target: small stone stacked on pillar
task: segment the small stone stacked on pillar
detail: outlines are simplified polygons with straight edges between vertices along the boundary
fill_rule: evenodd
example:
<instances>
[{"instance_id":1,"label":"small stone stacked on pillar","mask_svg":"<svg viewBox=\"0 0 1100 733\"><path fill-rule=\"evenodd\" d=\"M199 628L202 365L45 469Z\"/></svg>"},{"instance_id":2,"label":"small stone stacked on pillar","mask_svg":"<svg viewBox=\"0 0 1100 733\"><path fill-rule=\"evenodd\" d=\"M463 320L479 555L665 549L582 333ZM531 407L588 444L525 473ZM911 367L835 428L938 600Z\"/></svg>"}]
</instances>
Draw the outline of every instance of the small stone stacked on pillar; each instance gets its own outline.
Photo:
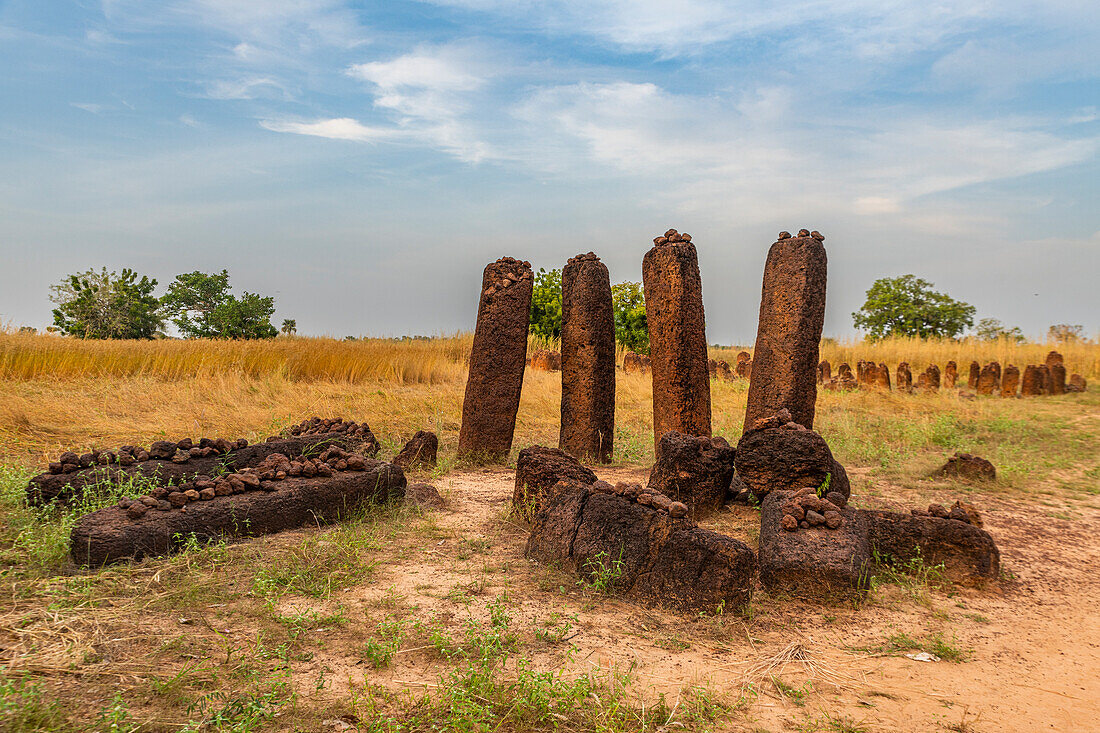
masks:
<instances>
[{"instance_id":1,"label":"small stone stacked on pillar","mask_svg":"<svg viewBox=\"0 0 1100 733\"><path fill-rule=\"evenodd\" d=\"M688 435L711 436L711 402L705 322L697 253L690 236L671 229L654 240L654 247L643 257L643 282L650 341L652 379L654 440L656 444L665 433L673 430Z\"/></svg>"},{"instance_id":2,"label":"small stone stacked on pillar","mask_svg":"<svg viewBox=\"0 0 1100 733\"><path fill-rule=\"evenodd\" d=\"M943 375L943 385L945 389L954 389L957 379L957 366L955 361L948 361L945 367Z\"/></svg>"},{"instance_id":3,"label":"small stone stacked on pillar","mask_svg":"<svg viewBox=\"0 0 1100 733\"><path fill-rule=\"evenodd\" d=\"M1001 397L1016 397L1018 387L1020 379L1020 373L1018 368L1013 365L1007 365L1004 369L1001 386Z\"/></svg>"},{"instance_id":4,"label":"small stone stacked on pillar","mask_svg":"<svg viewBox=\"0 0 1100 733\"><path fill-rule=\"evenodd\" d=\"M744 425L746 431L757 421L786 409L790 411L793 421L809 429L813 428L816 397L816 370L825 309L827 273L827 258L821 233L803 230L795 238L783 231L769 251L764 274L756 346L753 353L753 366L757 376L750 381Z\"/></svg>"},{"instance_id":5,"label":"small stone stacked on pillar","mask_svg":"<svg viewBox=\"0 0 1100 733\"><path fill-rule=\"evenodd\" d=\"M613 448L615 397L615 329L611 290L608 269L593 252L570 258L562 273L562 329L561 333L562 377L561 418L559 448L581 460L610 462Z\"/></svg>"},{"instance_id":6,"label":"small stone stacked on pillar","mask_svg":"<svg viewBox=\"0 0 1100 733\"><path fill-rule=\"evenodd\" d=\"M530 263L506 256L485 267L476 327L472 349L459 438L458 453L460 457L501 461L511 450L526 361L527 339L533 284L533 279Z\"/></svg>"}]
</instances>

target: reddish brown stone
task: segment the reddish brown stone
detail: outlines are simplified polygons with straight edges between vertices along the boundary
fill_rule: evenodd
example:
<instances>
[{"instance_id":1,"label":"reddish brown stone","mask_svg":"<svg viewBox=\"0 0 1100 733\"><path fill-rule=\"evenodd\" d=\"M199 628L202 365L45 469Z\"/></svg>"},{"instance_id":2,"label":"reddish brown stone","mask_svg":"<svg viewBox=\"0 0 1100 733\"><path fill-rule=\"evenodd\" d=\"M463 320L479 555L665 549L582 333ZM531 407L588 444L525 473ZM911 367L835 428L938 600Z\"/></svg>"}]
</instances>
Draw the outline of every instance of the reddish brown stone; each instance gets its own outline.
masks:
<instances>
[{"instance_id":1,"label":"reddish brown stone","mask_svg":"<svg viewBox=\"0 0 1100 733\"><path fill-rule=\"evenodd\" d=\"M1036 365L1027 365L1024 370L1020 392L1021 396L1040 396L1043 392L1043 377L1041 368Z\"/></svg>"},{"instance_id":2,"label":"reddish brown stone","mask_svg":"<svg viewBox=\"0 0 1100 733\"><path fill-rule=\"evenodd\" d=\"M649 356L636 353L628 350L624 355L623 362L623 369L625 373L634 373L644 375L650 373L650 360Z\"/></svg>"},{"instance_id":3,"label":"reddish brown stone","mask_svg":"<svg viewBox=\"0 0 1100 733\"><path fill-rule=\"evenodd\" d=\"M907 362L902 362L898 364L896 375L896 385L899 392L906 393L910 393L913 387L912 382L912 376L910 368Z\"/></svg>"},{"instance_id":4,"label":"reddish brown stone","mask_svg":"<svg viewBox=\"0 0 1100 733\"><path fill-rule=\"evenodd\" d=\"M1043 394L1051 394L1053 389L1053 379L1050 366L1045 363L1039 366L1042 378L1042 384Z\"/></svg>"},{"instance_id":5,"label":"reddish brown stone","mask_svg":"<svg viewBox=\"0 0 1100 733\"><path fill-rule=\"evenodd\" d=\"M925 373L927 376L927 388L934 391L939 391L941 384L941 373L939 368L936 364L931 364L926 368Z\"/></svg>"},{"instance_id":6,"label":"reddish brown stone","mask_svg":"<svg viewBox=\"0 0 1100 733\"><path fill-rule=\"evenodd\" d=\"M943 387L946 389L952 389L955 387L957 379L957 366L955 361L948 361L943 372Z\"/></svg>"},{"instance_id":7,"label":"reddish brown stone","mask_svg":"<svg viewBox=\"0 0 1100 733\"><path fill-rule=\"evenodd\" d=\"M1049 365L1049 369L1051 377L1051 385L1050 394L1055 395L1065 394L1066 388L1066 370L1063 363L1059 362Z\"/></svg>"},{"instance_id":8,"label":"reddish brown stone","mask_svg":"<svg viewBox=\"0 0 1100 733\"><path fill-rule=\"evenodd\" d=\"M996 470L992 463L981 457L966 453L956 452L934 475L953 478L974 479L992 481L996 479Z\"/></svg>"},{"instance_id":9,"label":"reddish brown stone","mask_svg":"<svg viewBox=\"0 0 1100 733\"><path fill-rule=\"evenodd\" d=\"M828 360L823 360L818 364L817 379L818 384L824 384L832 379L831 365Z\"/></svg>"},{"instance_id":10,"label":"reddish brown stone","mask_svg":"<svg viewBox=\"0 0 1100 733\"><path fill-rule=\"evenodd\" d=\"M1051 350L1047 355L1044 362L1049 368L1056 364L1064 364L1064 358L1059 352Z\"/></svg>"},{"instance_id":11,"label":"reddish brown stone","mask_svg":"<svg viewBox=\"0 0 1100 733\"><path fill-rule=\"evenodd\" d=\"M649 478L648 487L665 495L672 499L686 504L694 517L720 508L725 501L734 472L734 450L723 437L688 436L671 430L661 437L656 453L656 461Z\"/></svg>"},{"instance_id":12,"label":"reddish brown stone","mask_svg":"<svg viewBox=\"0 0 1100 733\"><path fill-rule=\"evenodd\" d=\"M1005 367L1002 379L1000 393L1002 397L1016 397L1020 379L1020 373L1018 368L1012 364Z\"/></svg>"},{"instance_id":13,"label":"reddish brown stone","mask_svg":"<svg viewBox=\"0 0 1100 733\"><path fill-rule=\"evenodd\" d=\"M847 498L851 493L850 484L845 469L836 461L824 439L814 431L806 429L793 422L771 425L765 419L757 423L764 427L755 427L743 435L737 446L734 458L737 476L758 499L775 490L798 490L810 487L817 488L823 485L827 477L829 481L828 491L836 492Z\"/></svg>"},{"instance_id":14,"label":"reddish brown stone","mask_svg":"<svg viewBox=\"0 0 1100 733\"><path fill-rule=\"evenodd\" d=\"M1087 391L1087 382L1082 375L1074 373L1070 378L1066 386L1066 392L1074 392L1079 393Z\"/></svg>"},{"instance_id":15,"label":"reddish brown stone","mask_svg":"<svg viewBox=\"0 0 1100 733\"><path fill-rule=\"evenodd\" d=\"M875 383L878 388L890 391L891 389L890 373L887 367L883 362L877 365L875 372Z\"/></svg>"},{"instance_id":16,"label":"reddish brown stone","mask_svg":"<svg viewBox=\"0 0 1100 733\"><path fill-rule=\"evenodd\" d=\"M972 361L969 368L968 383L967 384L969 389L973 390L977 389L981 371L981 365L976 361Z\"/></svg>"},{"instance_id":17,"label":"reddish brown stone","mask_svg":"<svg viewBox=\"0 0 1100 733\"><path fill-rule=\"evenodd\" d=\"M404 470L429 468L436 466L438 447L438 438L433 432L420 430L416 433L405 445L393 460L393 464Z\"/></svg>"},{"instance_id":18,"label":"reddish brown stone","mask_svg":"<svg viewBox=\"0 0 1100 733\"><path fill-rule=\"evenodd\" d=\"M513 510L516 515L529 521L543 505L555 486L560 482L588 485L596 482L597 477L590 469L584 466L573 456L559 449L535 445L521 450L517 459L516 476L513 497Z\"/></svg>"},{"instance_id":19,"label":"reddish brown stone","mask_svg":"<svg viewBox=\"0 0 1100 733\"><path fill-rule=\"evenodd\" d=\"M992 362L981 369L977 389L978 395L992 395L1000 390L1000 368L998 362Z\"/></svg>"},{"instance_id":20,"label":"reddish brown stone","mask_svg":"<svg viewBox=\"0 0 1100 733\"><path fill-rule=\"evenodd\" d=\"M764 273L757 337L753 360L756 377L750 381L745 420L746 429L759 419L787 408L796 423L812 430L816 403L816 370L825 309L827 272L827 255L821 241L812 237L801 236L775 241L769 252Z\"/></svg>"},{"instance_id":21,"label":"reddish brown stone","mask_svg":"<svg viewBox=\"0 0 1100 733\"><path fill-rule=\"evenodd\" d=\"M663 434L672 430L691 435L711 435L711 401L704 313L697 253L694 245L689 242L670 241L654 246L643 258L643 281L650 341L654 440L655 445Z\"/></svg>"},{"instance_id":22,"label":"reddish brown stone","mask_svg":"<svg viewBox=\"0 0 1100 733\"><path fill-rule=\"evenodd\" d=\"M533 280L529 263L506 257L485 266L477 321L469 367L458 446L458 456L478 460L500 460L507 456L511 449L526 360L527 339Z\"/></svg>"},{"instance_id":23,"label":"reddish brown stone","mask_svg":"<svg viewBox=\"0 0 1100 733\"><path fill-rule=\"evenodd\" d=\"M585 461L610 462L613 450L615 403L615 329L609 273L605 265L592 253L571 258L562 271L562 386L559 448Z\"/></svg>"}]
</instances>

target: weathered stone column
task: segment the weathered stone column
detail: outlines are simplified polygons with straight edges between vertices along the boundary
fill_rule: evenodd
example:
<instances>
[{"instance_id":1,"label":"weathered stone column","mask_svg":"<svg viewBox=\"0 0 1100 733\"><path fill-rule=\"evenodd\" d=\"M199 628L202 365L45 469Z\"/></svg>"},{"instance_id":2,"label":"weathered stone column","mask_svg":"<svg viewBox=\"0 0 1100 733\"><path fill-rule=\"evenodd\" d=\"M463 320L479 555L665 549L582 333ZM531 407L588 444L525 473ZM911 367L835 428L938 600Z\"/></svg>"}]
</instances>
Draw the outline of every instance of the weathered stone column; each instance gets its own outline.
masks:
<instances>
[{"instance_id":1,"label":"weathered stone column","mask_svg":"<svg viewBox=\"0 0 1100 733\"><path fill-rule=\"evenodd\" d=\"M1043 390L1043 376L1041 368L1036 365L1027 365L1024 370L1020 392L1021 396L1038 396L1042 394Z\"/></svg>"},{"instance_id":2,"label":"weathered stone column","mask_svg":"<svg viewBox=\"0 0 1100 733\"><path fill-rule=\"evenodd\" d=\"M793 421L809 429L813 428L817 390L815 374L825 311L827 272L827 258L822 234L801 230L796 238L782 231L769 252L764 272L757 338L753 356L754 378L750 381L744 429L749 431L756 420L770 416L785 408L790 411Z\"/></svg>"},{"instance_id":3,"label":"weathered stone column","mask_svg":"<svg viewBox=\"0 0 1100 733\"><path fill-rule=\"evenodd\" d=\"M887 391L891 391L891 383L889 370L884 363L879 363L875 371L875 382L876 386Z\"/></svg>"},{"instance_id":4,"label":"weathered stone column","mask_svg":"<svg viewBox=\"0 0 1100 733\"><path fill-rule=\"evenodd\" d=\"M898 391L904 393L908 393L912 392L912 377L911 370L907 362L902 362L898 364L896 371L896 382Z\"/></svg>"},{"instance_id":5,"label":"weathered stone column","mask_svg":"<svg viewBox=\"0 0 1100 733\"><path fill-rule=\"evenodd\" d=\"M981 369L977 387L978 394L983 395L991 395L1000 390L1000 366L998 362L992 362Z\"/></svg>"},{"instance_id":6,"label":"weathered stone column","mask_svg":"<svg viewBox=\"0 0 1100 733\"><path fill-rule=\"evenodd\" d=\"M930 364L926 370L928 385L929 388L935 391L939 390L941 382L941 376L939 367L935 364Z\"/></svg>"},{"instance_id":7,"label":"weathered stone column","mask_svg":"<svg viewBox=\"0 0 1100 733\"><path fill-rule=\"evenodd\" d=\"M953 389L955 386L957 378L957 366L955 361L947 361L943 375L943 385L945 389Z\"/></svg>"},{"instance_id":8,"label":"weathered stone column","mask_svg":"<svg viewBox=\"0 0 1100 733\"><path fill-rule=\"evenodd\" d=\"M458 449L459 457L481 460L502 460L511 450L526 361L527 339L533 283L530 264L505 256L485 267L476 327L470 360L468 380L465 393Z\"/></svg>"},{"instance_id":9,"label":"weathered stone column","mask_svg":"<svg viewBox=\"0 0 1100 733\"><path fill-rule=\"evenodd\" d=\"M976 389L979 381L982 368L978 361L972 361L969 368L968 381L968 389Z\"/></svg>"},{"instance_id":10,"label":"weathered stone column","mask_svg":"<svg viewBox=\"0 0 1100 733\"><path fill-rule=\"evenodd\" d=\"M817 383L822 384L828 382L832 379L831 366L830 362L827 360L823 360L818 364Z\"/></svg>"},{"instance_id":11,"label":"weathered stone column","mask_svg":"<svg viewBox=\"0 0 1100 733\"><path fill-rule=\"evenodd\" d=\"M707 345L697 252L688 235L670 229L665 235L654 239L655 245L643 258L643 282L650 341L654 439L656 445L665 433L674 430L688 435L711 436L711 405Z\"/></svg>"},{"instance_id":12,"label":"weathered stone column","mask_svg":"<svg viewBox=\"0 0 1100 733\"><path fill-rule=\"evenodd\" d=\"M616 365L614 316L608 269L593 252L570 258L562 273L562 323L561 340L562 374L561 416L559 448L583 461L610 462L613 451Z\"/></svg>"},{"instance_id":13,"label":"weathered stone column","mask_svg":"<svg viewBox=\"0 0 1100 733\"><path fill-rule=\"evenodd\" d=\"M1049 365L1049 370L1051 377L1051 386L1050 393L1054 395L1064 394L1066 390L1066 370L1064 364L1060 361Z\"/></svg>"},{"instance_id":14,"label":"weathered stone column","mask_svg":"<svg viewBox=\"0 0 1100 733\"><path fill-rule=\"evenodd\" d=\"M1018 368L1013 365L1007 365L1004 369L1001 386L1001 397L1015 397L1020 379L1020 373Z\"/></svg>"}]
</instances>

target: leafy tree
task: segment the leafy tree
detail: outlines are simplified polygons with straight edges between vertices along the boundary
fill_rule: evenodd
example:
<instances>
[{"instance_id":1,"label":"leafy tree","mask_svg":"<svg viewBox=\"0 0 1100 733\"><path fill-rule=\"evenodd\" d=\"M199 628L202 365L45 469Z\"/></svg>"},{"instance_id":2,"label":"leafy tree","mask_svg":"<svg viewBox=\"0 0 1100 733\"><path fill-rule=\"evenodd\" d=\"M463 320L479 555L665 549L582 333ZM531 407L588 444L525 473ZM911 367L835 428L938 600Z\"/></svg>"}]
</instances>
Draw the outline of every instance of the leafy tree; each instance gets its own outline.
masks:
<instances>
[{"instance_id":1,"label":"leafy tree","mask_svg":"<svg viewBox=\"0 0 1100 733\"><path fill-rule=\"evenodd\" d=\"M239 298L230 293L228 272L224 270L216 274L194 272L178 275L162 299L165 312L186 338L241 339L274 338L279 331L269 322L275 310L273 298L246 292Z\"/></svg>"},{"instance_id":2,"label":"leafy tree","mask_svg":"<svg viewBox=\"0 0 1100 733\"><path fill-rule=\"evenodd\" d=\"M616 340L626 348L638 353L649 353L649 339L643 288L641 283L629 281L612 285L612 299L616 333Z\"/></svg>"},{"instance_id":3,"label":"leafy tree","mask_svg":"<svg viewBox=\"0 0 1100 733\"><path fill-rule=\"evenodd\" d=\"M562 318L562 287L561 283L562 271L558 269L548 270L540 268L534 279L530 319L530 333L549 339L560 338Z\"/></svg>"},{"instance_id":4,"label":"leafy tree","mask_svg":"<svg viewBox=\"0 0 1100 733\"><path fill-rule=\"evenodd\" d=\"M291 335L296 333L296 319L284 319L280 331L285 335Z\"/></svg>"},{"instance_id":5,"label":"leafy tree","mask_svg":"<svg viewBox=\"0 0 1100 733\"><path fill-rule=\"evenodd\" d=\"M120 274L102 268L98 273L93 269L67 277L61 284L52 286L50 300L59 306L53 310L54 327L63 334L92 339L151 339L164 322L159 312L160 302L152 293L158 281L143 276L139 279L134 271L124 268Z\"/></svg>"},{"instance_id":6,"label":"leafy tree","mask_svg":"<svg viewBox=\"0 0 1100 733\"><path fill-rule=\"evenodd\" d=\"M1048 330L1048 339L1060 342L1072 342L1084 339L1084 330L1082 325L1060 324L1054 324Z\"/></svg>"},{"instance_id":7,"label":"leafy tree","mask_svg":"<svg viewBox=\"0 0 1100 733\"><path fill-rule=\"evenodd\" d=\"M873 340L889 336L954 337L973 324L974 307L931 289L933 284L911 274L894 278L882 278L875 281L866 293L866 301L860 310L852 314L855 327L868 331L868 338Z\"/></svg>"},{"instance_id":8,"label":"leafy tree","mask_svg":"<svg viewBox=\"0 0 1100 733\"><path fill-rule=\"evenodd\" d=\"M983 318L978 323L976 329L976 336L979 340L986 341L996 341L1003 338L1018 343L1026 342L1026 338L1019 327L1007 328L997 319L993 318Z\"/></svg>"}]
</instances>

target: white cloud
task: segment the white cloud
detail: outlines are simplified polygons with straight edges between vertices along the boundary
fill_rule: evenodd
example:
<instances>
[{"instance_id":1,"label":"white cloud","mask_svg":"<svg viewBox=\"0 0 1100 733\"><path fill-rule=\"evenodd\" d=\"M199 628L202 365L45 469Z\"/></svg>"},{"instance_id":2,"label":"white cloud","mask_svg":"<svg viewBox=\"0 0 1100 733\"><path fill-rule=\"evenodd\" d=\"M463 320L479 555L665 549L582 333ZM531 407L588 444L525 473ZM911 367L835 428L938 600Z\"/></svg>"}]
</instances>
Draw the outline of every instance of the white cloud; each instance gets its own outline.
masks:
<instances>
[{"instance_id":1,"label":"white cloud","mask_svg":"<svg viewBox=\"0 0 1100 733\"><path fill-rule=\"evenodd\" d=\"M408 54L386 62L371 62L353 65L348 72L351 76L373 83L384 90L392 90L404 87L420 89L459 91L469 91L481 87L485 80L468 69L469 60L452 49L441 49L433 51L424 51Z\"/></svg>"},{"instance_id":2,"label":"white cloud","mask_svg":"<svg viewBox=\"0 0 1100 733\"><path fill-rule=\"evenodd\" d=\"M242 100L271 97L288 99L292 96L282 82L272 77L244 77L237 79L222 79L209 81L204 86L204 95L210 99L225 100Z\"/></svg>"},{"instance_id":3,"label":"white cloud","mask_svg":"<svg viewBox=\"0 0 1100 733\"><path fill-rule=\"evenodd\" d=\"M97 114L109 108L101 104L93 103L88 103L70 102L71 106L88 112L93 114Z\"/></svg>"},{"instance_id":4,"label":"white cloud","mask_svg":"<svg viewBox=\"0 0 1100 733\"><path fill-rule=\"evenodd\" d=\"M368 127L351 118L335 118L306 122L295 122L283 120L264 120L259 123L264 128L275 132L290 133L327 138L337 140L345 140L363 142L375 142L393 138L400 135L400 131Z\"/></svg>"}]
</instances>

